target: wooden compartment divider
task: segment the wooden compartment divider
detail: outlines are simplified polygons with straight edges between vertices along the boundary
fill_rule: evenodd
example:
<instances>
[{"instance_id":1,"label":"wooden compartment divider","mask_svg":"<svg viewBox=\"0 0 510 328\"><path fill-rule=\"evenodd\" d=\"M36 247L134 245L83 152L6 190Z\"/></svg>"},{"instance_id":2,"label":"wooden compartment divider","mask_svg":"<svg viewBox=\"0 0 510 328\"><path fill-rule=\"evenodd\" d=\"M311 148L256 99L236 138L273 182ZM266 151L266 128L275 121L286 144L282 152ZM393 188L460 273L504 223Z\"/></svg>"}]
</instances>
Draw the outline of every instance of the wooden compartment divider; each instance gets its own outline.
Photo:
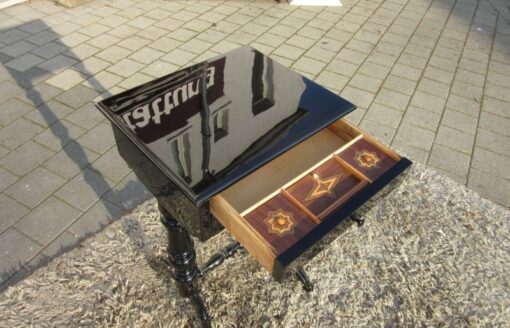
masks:
<instances>
[{"instance_id":1,"label":"wooden compartment divider","mask_svg":"<svg viewBox=\"0 0 510 328\"><path fill-rule=\"evenodd\" d=\"M244 216L252 211L256 208L276 195L283 189L288 187L301 179L315 169L324 163L343 150L346 149L359 140L364 136L360 134L351 140L335 151L330 155L324 158L286 183L279 188L275 190L245 210L241 212L241 216Z\"/></svg>"},{"instance_id":2,"label":"wooden compartment divider","mask_svg":"<svg viewBox=\"0 0 510 328\"><path fill-rule=\"evenodd\" d=\"M316 223L320 225L321 220L293 196L287 191L285 189L281 189L281 194L303 212L312 220Z\"/></svg>"},{"instance_id":3,"label":"wooden compartment divider","mask_svg":"<svg viewBox=\"0 0 510 328\"><path fill-rule=\"evenodd\" d=\"M355 168L344 160L337 155L339 154L334 154L333 157L339 164L349 171L359 179L361 180L365 180L369 182L373 182L371 180Z\"/></svg>"}]
</instances>

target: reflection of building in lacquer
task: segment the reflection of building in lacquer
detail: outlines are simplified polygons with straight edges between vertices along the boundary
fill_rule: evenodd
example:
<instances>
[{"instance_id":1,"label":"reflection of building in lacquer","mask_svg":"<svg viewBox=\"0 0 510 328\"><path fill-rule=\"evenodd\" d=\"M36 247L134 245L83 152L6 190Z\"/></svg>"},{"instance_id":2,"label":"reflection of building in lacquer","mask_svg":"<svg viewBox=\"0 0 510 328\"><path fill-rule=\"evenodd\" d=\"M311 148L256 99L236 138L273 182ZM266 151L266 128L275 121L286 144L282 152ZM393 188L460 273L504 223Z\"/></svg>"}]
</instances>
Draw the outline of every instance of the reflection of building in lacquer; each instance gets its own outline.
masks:
<instances>
[{"instance_id":1,"label":"reflection of building in lacquer","mask_svg":"<svg viewBox=\"0 0 510 328\"><path fill-rule=\"evenodd\" d=\"M299 75L290 73L283 67L257 52L251 52L249 56L233 51L224 58L213 61L202 67L194 79L188 79L178 83L162 96L155 98L152 102L122 115L125 122L147 145L158 157L167 156L160 159L183 178L192 188L201 182L207 183L208 177L220 175L257 152L261 151L284 133L289 125L303 115L303 111L298 109L300 98L305 88L305 83ZM205 105L200 93L200 82L202 78L207 88L207 101L210 105ZM203 127L203 122L209 123Z\"/></svg>"}]
</instances>

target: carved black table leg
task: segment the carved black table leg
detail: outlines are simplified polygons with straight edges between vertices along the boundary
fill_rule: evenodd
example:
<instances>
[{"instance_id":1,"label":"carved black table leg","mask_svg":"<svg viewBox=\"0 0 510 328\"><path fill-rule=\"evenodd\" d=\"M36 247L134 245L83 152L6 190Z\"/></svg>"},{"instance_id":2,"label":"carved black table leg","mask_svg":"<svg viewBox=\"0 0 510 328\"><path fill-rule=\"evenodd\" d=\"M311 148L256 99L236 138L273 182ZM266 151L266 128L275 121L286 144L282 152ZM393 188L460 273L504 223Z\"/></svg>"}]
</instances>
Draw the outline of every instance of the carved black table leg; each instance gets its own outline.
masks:
<instances>
[{"instance_id":1,"label":"carved black table leg","mask_svg":"<svg viewBox=\"0 0 510 328\"><path fill-rule=\"evenodd\" d=\"M236 252L237 250L242 248L241 244L239 242L235 242L226 247L226 248L218 253L213 255L206 263L202 269L201 269L199 274L201 278L202 277L208 272L212 270L217 267L223 263L225 259L232 257Z\"/></svg>"},{"instance_id":2,"label":"carved black table leg","mask_svg":"<svg viewBox=\"0 0 510 328\"><path fill-rule=\"evenodd\" d=\"M305 271L303 267L299 266L298 267L296 273L296 275L298 279L302 284L303 288L306 292L310 292L313 291L314 287Z\"/></svg>"},{"instance_id":3,"label":"carved black table leg","mask_svg":"<svg viewBox=\"0 0 510 328\"><path fill-rule=\"evenodd\" d=\"M359 217L357 214L353 213L350 216L351 220L355 221L357 223L358 227L360 227L364 224L365 220L363 217Z\"/></svg>"},{"instance_id":4,"label":"carved black table leg","mask_svg":"<svg viewBox=\"0 0 510 328\"><path fill-rule=\"evenodd\" d=\"M167 230L168 236L168 258L172 271L172 275L177 284L181 296L190 298L198 313L204 327L210 327L210 318L205 305L199 294L199 290L197 284L197 280L200 272L196 264L196 254L193 241L187 230L176 220L170 216L165 209L160 206L161 220Z\"/></svg>"}]
</instances>

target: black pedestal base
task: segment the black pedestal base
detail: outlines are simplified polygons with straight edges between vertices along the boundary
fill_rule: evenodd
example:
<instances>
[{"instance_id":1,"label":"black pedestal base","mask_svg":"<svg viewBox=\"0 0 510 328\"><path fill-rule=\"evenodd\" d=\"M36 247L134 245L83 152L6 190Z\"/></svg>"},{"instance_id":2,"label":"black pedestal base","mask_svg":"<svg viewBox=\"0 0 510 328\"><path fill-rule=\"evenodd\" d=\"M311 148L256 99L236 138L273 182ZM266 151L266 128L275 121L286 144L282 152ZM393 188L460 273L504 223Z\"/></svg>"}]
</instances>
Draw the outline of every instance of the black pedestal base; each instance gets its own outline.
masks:
<instances>
[{"instance_id":1,"label":"black pedestal base","mask_svg":"<svg viewBox=\"0 0 510 328\"><path fill-rule=\"evenodd\" d=\"M238 249L243 247L237 242L228 246L222 251L214 255L206 263L201 271L196 264L196 254L194 244L190 234L178 221L173 218L160 205L161 221L167 230L168 242L167 250L168 254L168 263L171 269L173 279L175 280L181 296L191 300L201 320L203 327L210 327L211 320L206 307L199 293L199 289L197 283L198 278L202 277L207 272L215 268L224 262L224 260L234 255Z\"/></svg>"}]
</instances>

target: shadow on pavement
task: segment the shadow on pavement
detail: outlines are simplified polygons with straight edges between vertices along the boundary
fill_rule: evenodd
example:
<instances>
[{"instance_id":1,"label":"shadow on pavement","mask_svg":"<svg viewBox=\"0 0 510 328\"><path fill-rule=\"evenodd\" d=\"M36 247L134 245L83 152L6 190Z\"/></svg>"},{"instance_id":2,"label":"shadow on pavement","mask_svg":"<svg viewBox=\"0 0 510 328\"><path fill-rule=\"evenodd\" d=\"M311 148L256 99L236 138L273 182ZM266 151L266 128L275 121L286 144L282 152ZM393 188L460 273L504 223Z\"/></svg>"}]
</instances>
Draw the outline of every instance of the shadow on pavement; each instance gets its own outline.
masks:
<instances>
[{"instance_id":1,"label":"shadow on pavement","mask_svg":"<svg viewBox=\"0 0 510 328\"><path fill-rule=\"evenodd\" d=\"M45 124L59 141L63 151L81 170L84 180L92 191L96 194L108 213L107 223L99 222L102 218L98 218L99 226L87 234L80 236L76 242L63 246L49 254L38 254L28 263L19 262L17 267L0 273L0 291L22 279L32 271L44 265L53 258L79 245L81 241L102 230L109 224L134 208L150 197L148 191L137 181L131 180L120 189L112 190L113 186L105 178L102 174L93 168L85 150L72 136L67 126L60 119L54 102L49 102L51 96L43 93L44 87L43 82L57 73L69 68L79 72L80 76L86 80L92 89L82 86L81 90L86 91L85 99L80 99L84 103L89 103L102 94L106 97L110 95L106 88L89 72L80 59L72 50L59 41L58 34L52 31L50 27L40 20L36 20L12 28L0 30L0 36L6 36L15 43L31 36L27 31L44 32L47 38L54 38L53 42L57 43L58 52L64 56L54 55L51 60L41 61L46 70L33 63L41 60L41 57L28 58L26 63L21 61L23 54L16 57L10 56L0 52L0 62L10 76L10 81L14 81L24 91L25 103L28 99L39 112ZM113 202L108 201L100 197L109 192L108 198ZM66 227L53 240L57 239L75 220ZM77 92L74 97L80 97L85 96ZM67 147L72 141L76 147ZM92 105L90 110L96 110Z\"/></svg>"}]
</instances>

